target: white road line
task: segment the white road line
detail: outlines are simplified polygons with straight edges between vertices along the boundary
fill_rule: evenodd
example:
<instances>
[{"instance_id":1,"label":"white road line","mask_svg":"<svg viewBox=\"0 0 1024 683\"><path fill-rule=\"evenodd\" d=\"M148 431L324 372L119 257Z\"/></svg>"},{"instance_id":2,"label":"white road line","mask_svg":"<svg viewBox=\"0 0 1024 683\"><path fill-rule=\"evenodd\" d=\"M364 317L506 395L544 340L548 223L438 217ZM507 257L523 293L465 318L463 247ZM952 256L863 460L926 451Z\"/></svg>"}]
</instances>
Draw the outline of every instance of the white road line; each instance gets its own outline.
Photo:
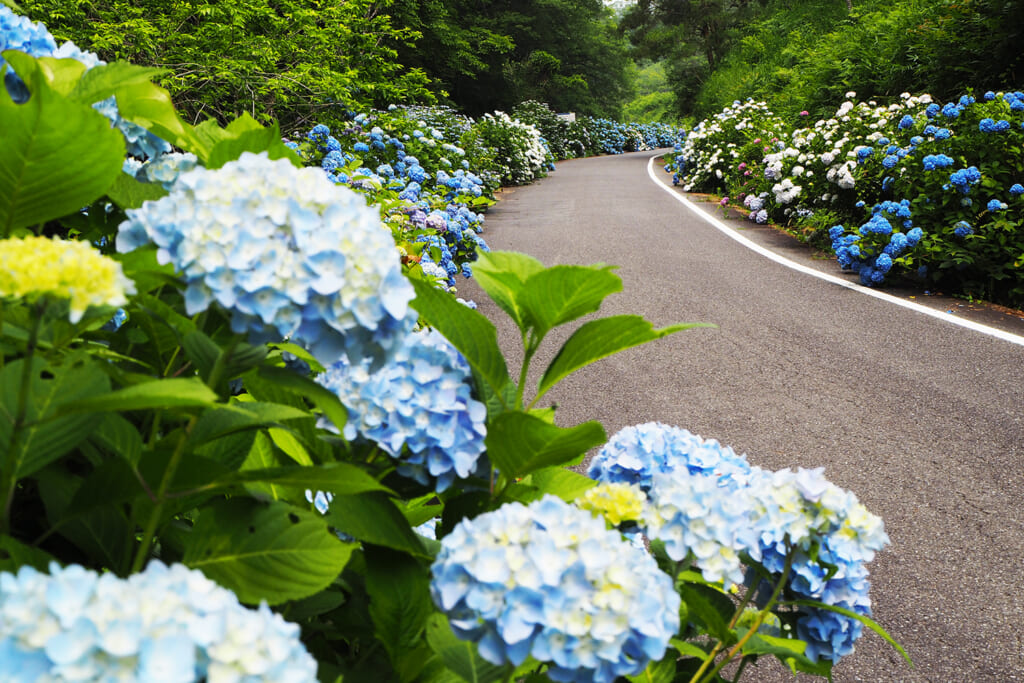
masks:
<instances>
[{"instance_id":1,"label":"white road line","mask_svg":"<svg viewBox=\"0 0 1024 683\"><path fill-rule=\"evenodd\" d=\"M908 301L883 292L856 284L835 276L824 273L781 256L753 242L717 218L705 212L683 195L659 180L654 170L656 156L652 156L648 163L648 175L654 183L702 219L729 237L759 254L791 269L868 296L930 316L950 324L956 325L1024 347L1024 337L936 310L915 302Z\"/></svg>"}]
</instances>

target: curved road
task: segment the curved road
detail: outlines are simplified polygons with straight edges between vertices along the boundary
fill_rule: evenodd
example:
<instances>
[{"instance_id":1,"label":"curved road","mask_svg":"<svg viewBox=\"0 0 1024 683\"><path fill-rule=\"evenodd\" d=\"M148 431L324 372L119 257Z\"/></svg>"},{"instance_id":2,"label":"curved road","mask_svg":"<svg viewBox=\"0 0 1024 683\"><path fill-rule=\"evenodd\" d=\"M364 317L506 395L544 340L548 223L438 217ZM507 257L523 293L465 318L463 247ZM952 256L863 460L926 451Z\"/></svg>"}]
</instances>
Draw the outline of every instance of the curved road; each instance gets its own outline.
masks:
<instances>
[{"instance_id":1,"label":"curved road","mask_svg":"<svg viewBox=\"0 0 1024 683\"><path fill-rule=\"evenodd\" d=\"M733 447L755 464L769 468L825 466L828 479L855 492L871 511L882 516L893 543L870 564L875 617L907 650L916 664L912 670L883 640L867 630L854 652L835 668L835 681L1024 681L1024 346L900 307L784 267L737 243L685 208L646 173L650 152L563 162L550 177L531 186L506 191L487 217L485 237L492 248L525 251L547 264L617 263L625 290L605 301L601 314L640 313L659 326L686 321L713 322L719 328L689 330L593 364L566 379L544 402L558 402L557 422L565 426L600 419L610 435L625 426L654 420L682 427ZM508 318L470 281L459 286L499 328L499 340L510 359L518 342ZM836 274L838 268L747 222L731 221L732 226L821 270ZM782 668L767 663L747 672L744 681L792 680ZM1024 334L1021 317L991 313L1002 327ZM962 300L933 300L928 304L969 315Z\"/></svg>"}]
</instances>

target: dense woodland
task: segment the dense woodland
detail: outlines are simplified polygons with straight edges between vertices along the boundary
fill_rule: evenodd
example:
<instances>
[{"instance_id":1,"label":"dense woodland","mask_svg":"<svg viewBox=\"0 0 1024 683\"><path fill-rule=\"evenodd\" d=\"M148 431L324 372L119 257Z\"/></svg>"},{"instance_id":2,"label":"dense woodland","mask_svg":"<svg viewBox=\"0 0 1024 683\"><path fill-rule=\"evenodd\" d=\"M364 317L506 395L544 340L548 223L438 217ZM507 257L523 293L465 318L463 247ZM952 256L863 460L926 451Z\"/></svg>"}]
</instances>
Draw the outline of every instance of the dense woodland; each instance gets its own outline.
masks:
<instances>
[{"instance_id":1,"label":"dense woodland","mask_svg":"<svg viewBox=\"0 0 1024 683\"><path fill-rule=\"evenodd\" d=\"M824 115L851 89L863 97L885 98L905 91L928 92L945 100L966 90L1018 88L1024 78L1024 0L847 0L640 0L618 14L599 0L177 0L28 0L21 4L31 17L45 21L58 38L69 39L107 59L120 58L171 70L163 81L179 99L179 106L197 120L211 115L223 120L240 111L281 121L284 128L309 123L336 107L384 106L396 102L449 104L471 115L510 108L525 100L548 102L554 110L637 120L700 120L735 99L764 98L785 115L805 110Z\"/></svg>"}]
</instances>

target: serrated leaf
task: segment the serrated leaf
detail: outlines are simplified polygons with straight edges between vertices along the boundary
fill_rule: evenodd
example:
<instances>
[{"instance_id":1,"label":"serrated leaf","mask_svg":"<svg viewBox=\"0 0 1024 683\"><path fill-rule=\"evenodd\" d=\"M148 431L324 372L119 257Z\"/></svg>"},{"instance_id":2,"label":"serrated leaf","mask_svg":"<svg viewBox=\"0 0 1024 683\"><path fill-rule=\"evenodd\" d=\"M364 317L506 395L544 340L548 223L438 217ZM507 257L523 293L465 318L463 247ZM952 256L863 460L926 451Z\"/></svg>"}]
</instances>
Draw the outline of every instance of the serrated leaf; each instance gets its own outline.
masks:
<instances>
[{"instance_id":1,"label":"serrated leaf","mask_svg":"<svg viewBox=\"0 0 1024 683\"><path fill-rule=\"evenodd\" d=\"M438 329L463 356L494 397L503 397L505 387L511 383L504 357L498 347L496 327L481 314L455 301L450 295L435 288L427 282L412 279L417 296L412 305L427 321L430 325Z\"/></svg>"},{"instance_id":2,"label":"serrated leaf","mask_svg":"<svg viewBox=\"0 0 1024 683\"><path fill-rule=\"evenodd\" d=\"M168 191L164 189L162 185L155 183L144 183L123 172L116 176L113 183L106 191L107 196L122 209L132 209L141 207L146 201L157 200L168 195Z\"/></svg>"},{"instance_id":3,"label":"serrated leaf","mask_svg":"<svg viewBox=\"0 0 1024 683\"><path fill-rule=\"evenodd\" d=\"M427 569L410 556L379 548L370 547L365 550L367 567L366 586L370 601L369 613L375 627L375 636L385 647L394 662L398 662L407 653L419 645L423 637L427 619L433 611L429 585L430 578Z\"/></svg>"},{"instance_id":4,"label":"serrated leaf","mask_svg":"<svg viewBox=\"0 0 1024 683\"><path fill-rule=\"evenodd\" d=\"M217 142L211 150L206 162L206 167L212 169L221 168L224 164L236 160L245 152L258 153L267 152L269 159L286 159L301 168L301 159L289 148L283 142L276 123L265 129L247 114L243 114L240 118L228 125L226 132L230 133L230 137L226 137Z\"/></svg>"},{"instance_id":5,"label":"serrated leaf","mask_svg":"<svg viewBox=\"0 0 1024 683\"><path fill-rule=\"evenodd\" d=\"M520 330L525 332L526 324L520 307L517 301L526 280L535 273L542 271L544 267L541 262L528 255L514 252L495 251L488 253L481 253L479 259L473 265L474 278L495 303L515 321Z\"/></svg>"},{"instance_id":6,"label":"serrated leaf","mask_svg":"<svg viewBox=\"0 0 1024 683\"><path fill-rule=\"evenodd\" d=\"M537 488L541 494L552 494L568 502L572 502L581 496L589 489L597 485L597 481L573 471L558 467L551 467L532 472L524 482L528 483Z\"/></svg>"},{"instance_id":7,"label":"serrated leaf","mask_svg":"<svg viewBox=\"0 0 1024 683\"><path fill-rule=\"evenodd\" d=\"M4 135L3 152L0 156L0 235L6 235L15 229L36 225L76 212L101 197L121 172L125 151L124 137L111 127L108 119L88 106L70 100L58 94L47 84L36 60L21 52L5 51L4 57L26 82L32 95L25 104L15 104L6 88L0 88L0 128Z\"/></svg>"},{"instance_id":8,"label":"serrated leaf","mask_svg":"<svg viewBox=\"0 0 1024 683\"><path fill-rule=\"evenodd\" d=\"M131 386L112 392L92 396L86 401L75 401L63 403L58 410L57 415L64 415L85 412L103 412L192 407L212 407L217 405L217 395L196 377L162 379Z\"/></svg>"},{"instance_id":9,"label":"serrated leaf","mask_svg":"<svg viewBox=\"0 0 1024 683\"><path fill-rule=\"evenodd\" d=\"M119 86L116 93L118 108L121 117L144 128L160 138L186 151L194 153L201 160L205 160L209 153L207 147L195 134L191 126L182 121L175 110L169 92L161 87L148 81L137 81Z\"/></svg>"},{"instance_id":10,"label":"serrated leaf","mask_svg":"<svg viewBox=\"0 0 1024 683\"><path fill-rule=\"evenodd\" d=\"M741 649L743 655L774 655L784 662L788 660L792 660L809 665L815 664L804 655L808 643L801 640L776 637L758 633L753 635L743 645ZM739 633L741 638L745 634Z\"/></svg>"},{"instance_id":11,"label":"serrated leaf","mask_svg":"<svg viewBox=\"0 0 1024 683\"><path fill-rule=\"evenodd\" d=\"M550 329L597 310L607 296L622 289L622 281L612 270L611 266L598 265L588 266L559 265L531 275L525 283L521 294L517 299L526 319L538 337L543 337Z\"/></svg>"},{"instance_id":12,"label":"serrated leaf","mask_svg":"<svg viewBox=\"0 0 1024 683\"><path fill-rule=\"evenodd\" d=\"M623 350L667 336L676 332L696 327L710 327L711 325L697 323L677 324L655 330L651 322L638 315L618 315L587 322L574 332L561 348L546 370L540 381L534 402L562 379L578 369Z\"/></svg>"},{"instance_id":13,"label":"serrated leaf","mask_svg":"<svg viewBox=\"0 0 1024 683\"><path fill-rule=\"evenodd\" d=\"M30 566L44 572L48 571L49 563L56 559L48 553L35 547L29 546L9 536L0 534L0 572L16 573L22 566Z\"/></svg>"},{"instance_id":14,"label":"serrated leaf","mask_svg":"<svg viewBox=\"0 0 1024 683\"><path fill-rule=\"evenodd\" d=\"M205 443L236 432L278 425L289 420L308 418L310 414L297 408L275 403L251 402L238 402L221 406L204 412L197 422L190 435L189 442L192 447Z\"/></svg>"},{"instance_id":15,"label":"serrated leaf","mask_svg":"<svg viewBox=\"0 0 1024 683\"><path fill-rule=\"evenodd\" d=\"M441 659L447 668L469 683L488 683L504 679L513 670L510 665L498 666L484 660L477 651L475 643L458 639L449 625L446 616L434 613L430 618L427 625L427 639L432 649Z\"/></svg>"},{"instance_id":16,"label":"serrated leaf","mask_svg":"<svg viewBox=\"0 0 1024 683\"><path fill-rule=\"evenodd\" d=\"M326 516L331 526L361 541L386 547L419 556L425 556L426 552L419 536L413 532L408 522L397 507L386 495L376 492L369 492L353 495L336 495L331 502Z\"/></svg>"},{"instance_id":17,"label":"serrated leaf","mask_svg":"<svg viewBox=\"0 0 1024 683\"><path fill-rule=\"evenodd\" d=\"M561 428L533 415L520 412L507 412L499 415L489 422L485 441L488 457L503 475L513 478L519 478L535 470L574 463L583 457L589 449L604 443L608 438L599 422L592 421L570 428Z\"/></svg>"},{"instance_id":18,"label":"serrated leaf","mask_svg":"<svg viewBox=\"0 0 1024 683\"><path fill-rule=\"evenodd\" d=\"M203 509L189 539L183 560L187 566L201 570L208 577L233 591L243 603L255 604L265 599L270 605L308 597L326 588L341 572L357 545L342 542L329 531L323 519L317 514L279 502L263 505L247 499L235 498Z\"/></svg>"},{"instance_id":19,"label":"serrated leaf","mask_svg":"<svg viewBox=\"0 0 1024 683\"><path fill-rule=\"evenodd\" d=\"M122 61L97 65L85 72L70 95L73 100L85 104L91 105L106 99L114 95L118 89L130 85L146 84L165 74L170 73L168 69L141 66Z\"/></svg>"},{"instance_id":20,"label":"serrated leaf","mask_svg":"<svg viewBox=\"0 0 1024 683\"><path fill-rule=\"evenodd\" d=\"M704 627L708 633L728 646L737 641L736 637L728 625L736 607L728 597L720 592L707 586L691 584L682 584L676 588L686 606L692 621Z\"/></svg>"},{"instance_id":21,"label":"serrated leaf","mask_svg":"<svg viewBox=\"0 0 1024 683\"><path fill-rule=\"evenodd\" d=\"M20 359L6 364L0 372L0 469L16 480L30 475L67 453L88 437L98 424L92 410L87 408L74 415L63 414L70 401L88 405L94 396L100 395L109 388L109 378L92 362L79 365L70 362L63 366L53 367L37 356L32 359L22 427L15 434L25 359Z\"/></svg>"},{"instance_id":22,"label":"serrated leaf","mask_svg":"<svg viewBox=\"0 0 1024 683\"><path fill-rule=\"evenodd\" d=\"M347 420L347 411L337 395L313 380L288 369L272 367L260 367L257 372L259 378L275 388L284 390L294 395L300 396L309 400L332 422L339 431L343 429Z\"/></svg>"}]
</instances>

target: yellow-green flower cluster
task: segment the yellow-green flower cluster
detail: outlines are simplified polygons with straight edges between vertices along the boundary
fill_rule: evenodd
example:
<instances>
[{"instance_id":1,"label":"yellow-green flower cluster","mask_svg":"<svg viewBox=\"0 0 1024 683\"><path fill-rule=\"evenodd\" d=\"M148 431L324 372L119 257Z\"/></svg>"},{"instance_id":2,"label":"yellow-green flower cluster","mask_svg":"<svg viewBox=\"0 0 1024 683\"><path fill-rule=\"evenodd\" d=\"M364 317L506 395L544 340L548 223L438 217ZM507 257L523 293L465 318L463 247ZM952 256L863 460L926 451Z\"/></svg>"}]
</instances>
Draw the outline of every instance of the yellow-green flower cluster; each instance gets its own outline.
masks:
<instances>
[{"instance_id":1,"label":"yellow-green flower cluster","mask_svg":"<svg viewBox=\"0 0 1024 683\"><path fill-rule=\"evenodd\" d=\"M576 503L578 507L601 515L615 527L626 521L638 521L642 519L646 497L638 485L622 483L604 483L587 490L581 498L577 499Z\"/></svg>"},{"instance_id":2,"label":"yellow-green flower cluster","mask_svg":"<svg viewBox=\"0 0 1024 683\"><path fill-rule=\"evenodd\" d=\"M135 293L134 283L125 276L119 263L105 256L86 242L33 237L0 240L0 298L28 298L41 295L48 295L69 301L70 308L69 320L77 324L89 306L104 306L119 307L127 304L127 295Z\"/></svg>"}]
</instances>

